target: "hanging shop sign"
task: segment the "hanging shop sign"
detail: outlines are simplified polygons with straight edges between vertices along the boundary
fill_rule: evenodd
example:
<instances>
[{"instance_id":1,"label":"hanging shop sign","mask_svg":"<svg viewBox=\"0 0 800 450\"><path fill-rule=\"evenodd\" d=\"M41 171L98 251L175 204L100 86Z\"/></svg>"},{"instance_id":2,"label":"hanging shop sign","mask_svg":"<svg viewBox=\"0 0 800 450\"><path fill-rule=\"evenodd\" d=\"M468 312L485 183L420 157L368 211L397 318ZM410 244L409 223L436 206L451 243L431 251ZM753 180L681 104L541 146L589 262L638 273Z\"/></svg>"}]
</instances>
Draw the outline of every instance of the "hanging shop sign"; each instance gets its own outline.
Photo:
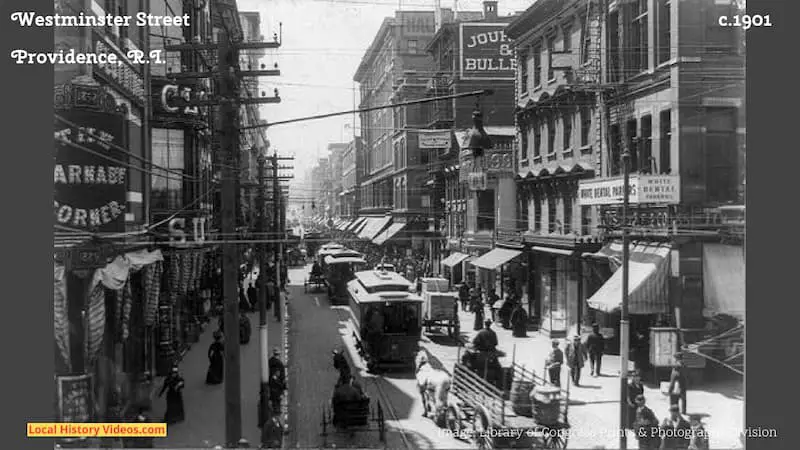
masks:
<instances>
[{"instance_id":1,"label":"hanging shop sign","mask_svg":"<svg viewBox=\"0 0 800 450\"><path fill-rule=\"evenodd\" d=\"M116 45L112 43L95 30L92 34L94 50L96 54L117 54L118 63L100 63L93 65L93 73L97 76L101 78L119 92L141 107L145 105L145 88L144 79L139 68L130 63L127 57Z\"/></svg>"},{"instance_id":2,"label":"hanging shop sign","mask_svg":"<svg viewBox=\"0 0 800 450\"><path fill-rule=\"evenodd\" d=\"M187 224L187 218L175 218L170 220L168 224L169 240L171 245L177 247L203 244L208 240L210 221L208 217L195 217L190 219ZM188 224L190 228L186 228Z\"/></svg>"},{"instance_id":3,"label":"hanging shop sign","mask_svg":"<svg viewBox=\"0 0 800 450\"><path fill-rule=\"evenodd\" d=\"M487 174L483 172L477 173L468 173L468 186L471 191L483 191L487 189L488 185Z\"/></svg>"},{"instance_id":4,"label":"hanging shop sign","mask_svg":"<svg viewBox=\"0 0 800 450\"><path fill-rule=\"evenodd\" d=\"M513 52L511 39L507 37L505 31L506 23L461 23L460 28L460 77L464 80L515 80L516 62Z\"/></svg>"},{"instance_id":5,"label":"hanging shop sign","mask_svg":"<svg viewBox=\"0 0 800 450\"><path fill-rule=\"evenodd\" d=\"M125 232L125 216L128 170L128 156L121 150L126 144L123 139L124 119L122 115L109 113L73 109L60 112L60 116L76 126L70 126L59 120L55 119L55 145L56 151L54 169L54 216L56 224L89 232Z\"/></svg>"},{"instance_id":6,"label":"hanging shop sign","mask_svg":"<svg viewBox=\"0 0 800 450\"><path fill-rule=\"evenodd\" d=\"M664 235L683 230L719 229L722 225L723 220L717 208L688 207L673 205L647 206L635 205L630 207L627 214L627 220L623 222L623 208L619 205L606 205L599 208L599 224L607 233L621 232L623 228L627 228L634 234L657 234Z\"/></svg>"},{"instance_id":7,"label":"hanging shop sign","mask_svg":"<svg viewBox=\"0 0 800 450\"><path fill-rule=\"evenodd\" d=\"M443 131L418 131L419 145L419 149L448 149L452 146L452 142L451 138L452 134L450 130Z\"/></svg>"},{"instance_id":8,"label":"hanging shop sign","mask_svg":"<svg viewBox=\"0 0 800 450\"><path fill-rule=\"evenodd\" d=\"M60 422L85 423L92 421L94 403L93 394L92 375L86 374L75 376L56 376L58 404L58 410Z\"/></svg>"},{"instance_id":9,"label":"hanging shop sign","mask_svg":"<svg viewBox=\"0 0 800 450\"><path fill-rule=\"evenodd\" d=\"M153 112L154 116L167 115L171 118L184 119L192 121L205 117L205 108L201 108L196 106L186 106L186 102L207 100L207 93L203 87L189 84L171 82L164 79L152 79L153 106L154 104Z\"/></svg>"},{"instance_id":10,"label":"hanging shop sign","mask_svg":"<svg viewBox=\"0 0 800 450\"><path fill-rule=\"evenodd\" d=\"M680 204L680 177L676 175L640 175L636 174L630 176L629 189L629 204ZM578 198L579 204L584 206L597 205L623 204L624 188L624 182L622 177L609 179L583 180L579 181Z\"/></svg>"}]
</instances>

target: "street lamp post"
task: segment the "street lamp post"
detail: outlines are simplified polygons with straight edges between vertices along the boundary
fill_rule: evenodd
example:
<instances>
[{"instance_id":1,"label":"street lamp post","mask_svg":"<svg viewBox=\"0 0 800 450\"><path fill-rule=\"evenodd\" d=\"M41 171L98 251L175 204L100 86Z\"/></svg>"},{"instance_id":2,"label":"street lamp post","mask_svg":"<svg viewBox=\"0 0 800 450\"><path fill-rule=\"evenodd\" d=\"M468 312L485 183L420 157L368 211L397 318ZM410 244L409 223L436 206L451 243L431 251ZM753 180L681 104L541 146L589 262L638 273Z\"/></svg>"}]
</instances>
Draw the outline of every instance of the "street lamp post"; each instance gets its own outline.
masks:
<instances>
[{"instance_id":1,"label":"street lamp post","mask_svg":"<svg viewBox=\"0 0 800 450\"><path fill-rule=\"evenodd\" d=\"M629 355L629 323L628 314L629 292L629 232L627 220L629 207L630 187L629 169L630 155L628 148L622 153L623 185L622 232L623 259L622 264L622 296L620 326L620 357L621 361L620 370L620 450L626 450L627 446L628 402L627 394Z\"/></svg>"}]
</instances>

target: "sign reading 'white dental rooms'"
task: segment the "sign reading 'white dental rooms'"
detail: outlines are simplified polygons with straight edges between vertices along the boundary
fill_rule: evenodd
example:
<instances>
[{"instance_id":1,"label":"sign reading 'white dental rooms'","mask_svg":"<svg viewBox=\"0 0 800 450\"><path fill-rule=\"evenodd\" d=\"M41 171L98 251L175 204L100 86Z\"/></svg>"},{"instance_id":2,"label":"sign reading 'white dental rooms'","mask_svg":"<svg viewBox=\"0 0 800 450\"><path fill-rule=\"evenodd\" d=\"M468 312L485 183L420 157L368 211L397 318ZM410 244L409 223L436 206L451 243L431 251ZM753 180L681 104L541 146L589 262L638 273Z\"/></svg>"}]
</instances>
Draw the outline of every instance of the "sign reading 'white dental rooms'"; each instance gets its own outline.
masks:
<instances>
[{"instance_id":1,"label":"sign reading 'white dental rooms'","mask_svg":"<svg viewBox=\"0 0 800 450\"><path fill-rule=\"evenodd\" d=\"M460 28L460 78L466 80L515 80L516 61L514 57L511 39L507 37L504 30L507 24L501 23L461 23Z\"/></svg>"},{"instance_id":2,"label":"sign reading 'white dental rooms'","mask_svg":"<svg viewBox=\"0 0 800 450\"><path fill-rule=\"evenodd\" d=\"M629 189L629 203L634 204L680 204L680 177L676 175L640 175L636 174L630 176ZM603 205L622 204L624 199L624 178L619 178L583 180L579 181L578 200L580 205Z\"/></svg>"},{"instance_id":3,"label":"sign reading 'white dental rooms'","mask_svg":"<svg viewBox=\"0 0 800 450\"><path fill-rule=\"evenodd\" d=\"M125 230L125 215L128 169L125 165L128 161L127 155L118 148L123 146L123 119L122 115L100 112L74 110L61 112L60 116L75 125L55 119L55 136L56 155L54 169L54 223L70 228L93 232L120 232Z\"/></svg>"}]
</instances>

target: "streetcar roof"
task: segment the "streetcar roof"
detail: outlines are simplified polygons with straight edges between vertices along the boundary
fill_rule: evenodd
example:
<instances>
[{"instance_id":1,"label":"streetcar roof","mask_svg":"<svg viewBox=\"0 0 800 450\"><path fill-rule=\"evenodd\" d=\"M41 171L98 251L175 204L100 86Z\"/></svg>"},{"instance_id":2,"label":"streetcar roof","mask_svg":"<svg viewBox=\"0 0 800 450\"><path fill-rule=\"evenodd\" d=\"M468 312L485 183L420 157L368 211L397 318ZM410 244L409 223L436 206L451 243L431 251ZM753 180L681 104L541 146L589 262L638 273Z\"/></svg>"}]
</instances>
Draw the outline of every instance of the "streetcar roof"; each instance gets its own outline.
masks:
<instances>
[{"instance_id":1,"label":"streetcar roof","mask_svg":"<svg viewBox=\"0 0 800 450\"><path fill-rule=\"evenodd\" d=\"M408 291L390 291L370 293L357 289L365 286L357 279L350 281L347 285L349 290L353 293L358 295L352 295L355 299L356 303L362 304L395 302L406 303L420 303L424 301L420 296Z\"/></svg>"},{"instance_id":2,"label":"streetcar roof","mask_svg":"<svg viewBox=\"0 0 800 450\"><path fill-rule=\"evenodd\" d=\"M360 258L363 256L360 252L350 249L344 248L339 249L335 249L331 250L328 254L336 258L347 257L355 257Z\"/></svg>"},{"instance_id":3,"label":"streetcar roof","mask_svg":"<svg viewBox=\"0 0 800 450\"><path fill-rule=\"evenodd\" d=\"M366 262L363 258L357 257L334 257L331 255L327 255L324 260L325 264L329 265L333 264L356 263L361 263L366 264Z\"/></svg>"},{"instance_id":4,"label":"streetcar roof","mask_svg":"<svg viewBox=\"0 0 800 450\"><path fill-rule=\"evenodd\" d=\"M412 283L400 274L396 272L372 270L370 270L355 272L356 279L360 281L365 287L369 288L387 284L390 285L404 285L409 287L413 287L413 283Z\"/></svg>"}]
</instances>

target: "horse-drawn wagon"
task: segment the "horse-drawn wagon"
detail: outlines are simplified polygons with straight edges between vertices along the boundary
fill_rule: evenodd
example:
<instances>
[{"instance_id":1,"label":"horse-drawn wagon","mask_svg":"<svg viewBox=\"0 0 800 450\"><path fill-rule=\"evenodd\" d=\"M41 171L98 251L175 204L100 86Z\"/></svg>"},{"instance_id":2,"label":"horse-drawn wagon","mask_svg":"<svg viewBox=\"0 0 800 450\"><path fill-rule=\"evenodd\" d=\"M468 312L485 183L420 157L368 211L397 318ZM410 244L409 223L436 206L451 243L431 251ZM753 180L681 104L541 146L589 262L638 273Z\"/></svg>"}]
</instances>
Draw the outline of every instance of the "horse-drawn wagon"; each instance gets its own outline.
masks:
<instances>
[{"instance_id":1,"label":"horse-drawn wagon","mask_svg":"<svg viewBox=\"0 0 800 450\"><path fill-rule=\"evenodd\" d=\"M507 383L508 379L496 384L487 380L485 374L457 361L449 382L428 383L432 386L423 390L420 379L424 378L418 370L418 380L426 413L435 413L432 419L440 425L449 429L453 436L465 440L471 440L479 449L502 448L551 449L565 449L569 431L568 412L569 391L551 385L533 372L513 362L510 367L502 371L504 377L510 377L511 383ZM434 379L433 375L425 375L430 379Z\"/></svg>"},{"instance_id":2,"label":"horse-drawn wagon","mask_svg":"<svg viewBox=\"0 0 800 450\"><path fill-rule=\"evenodd\" d=\"M385 420L383 410L379 400L372 401L363 391L360 385L354 382L348 363L342 352L334 352L334 366L340 373L331 402L322 406L322 427L323 447L327 447L327 439L330 434L346 434L351 438L358 432L365 432L378 431L380 442L385 442Z\"/></svg>"},{"instance_id":3,"label":"horse-drawn wagon","mask_svg":"<svg viewBox=\"0 0 800 450\"><path fill-rule=\"evenodd\" d=\"M446 327L448 336L453 337L458 337L460 333L460 328L457 310L458 296L456 293L449 290L449 284L447 280L443 278L420 278L421 290L420 295L423 300L422 308L423 322L426 332L430 333L433 327Z\"/></svg>"}]
</instances>

